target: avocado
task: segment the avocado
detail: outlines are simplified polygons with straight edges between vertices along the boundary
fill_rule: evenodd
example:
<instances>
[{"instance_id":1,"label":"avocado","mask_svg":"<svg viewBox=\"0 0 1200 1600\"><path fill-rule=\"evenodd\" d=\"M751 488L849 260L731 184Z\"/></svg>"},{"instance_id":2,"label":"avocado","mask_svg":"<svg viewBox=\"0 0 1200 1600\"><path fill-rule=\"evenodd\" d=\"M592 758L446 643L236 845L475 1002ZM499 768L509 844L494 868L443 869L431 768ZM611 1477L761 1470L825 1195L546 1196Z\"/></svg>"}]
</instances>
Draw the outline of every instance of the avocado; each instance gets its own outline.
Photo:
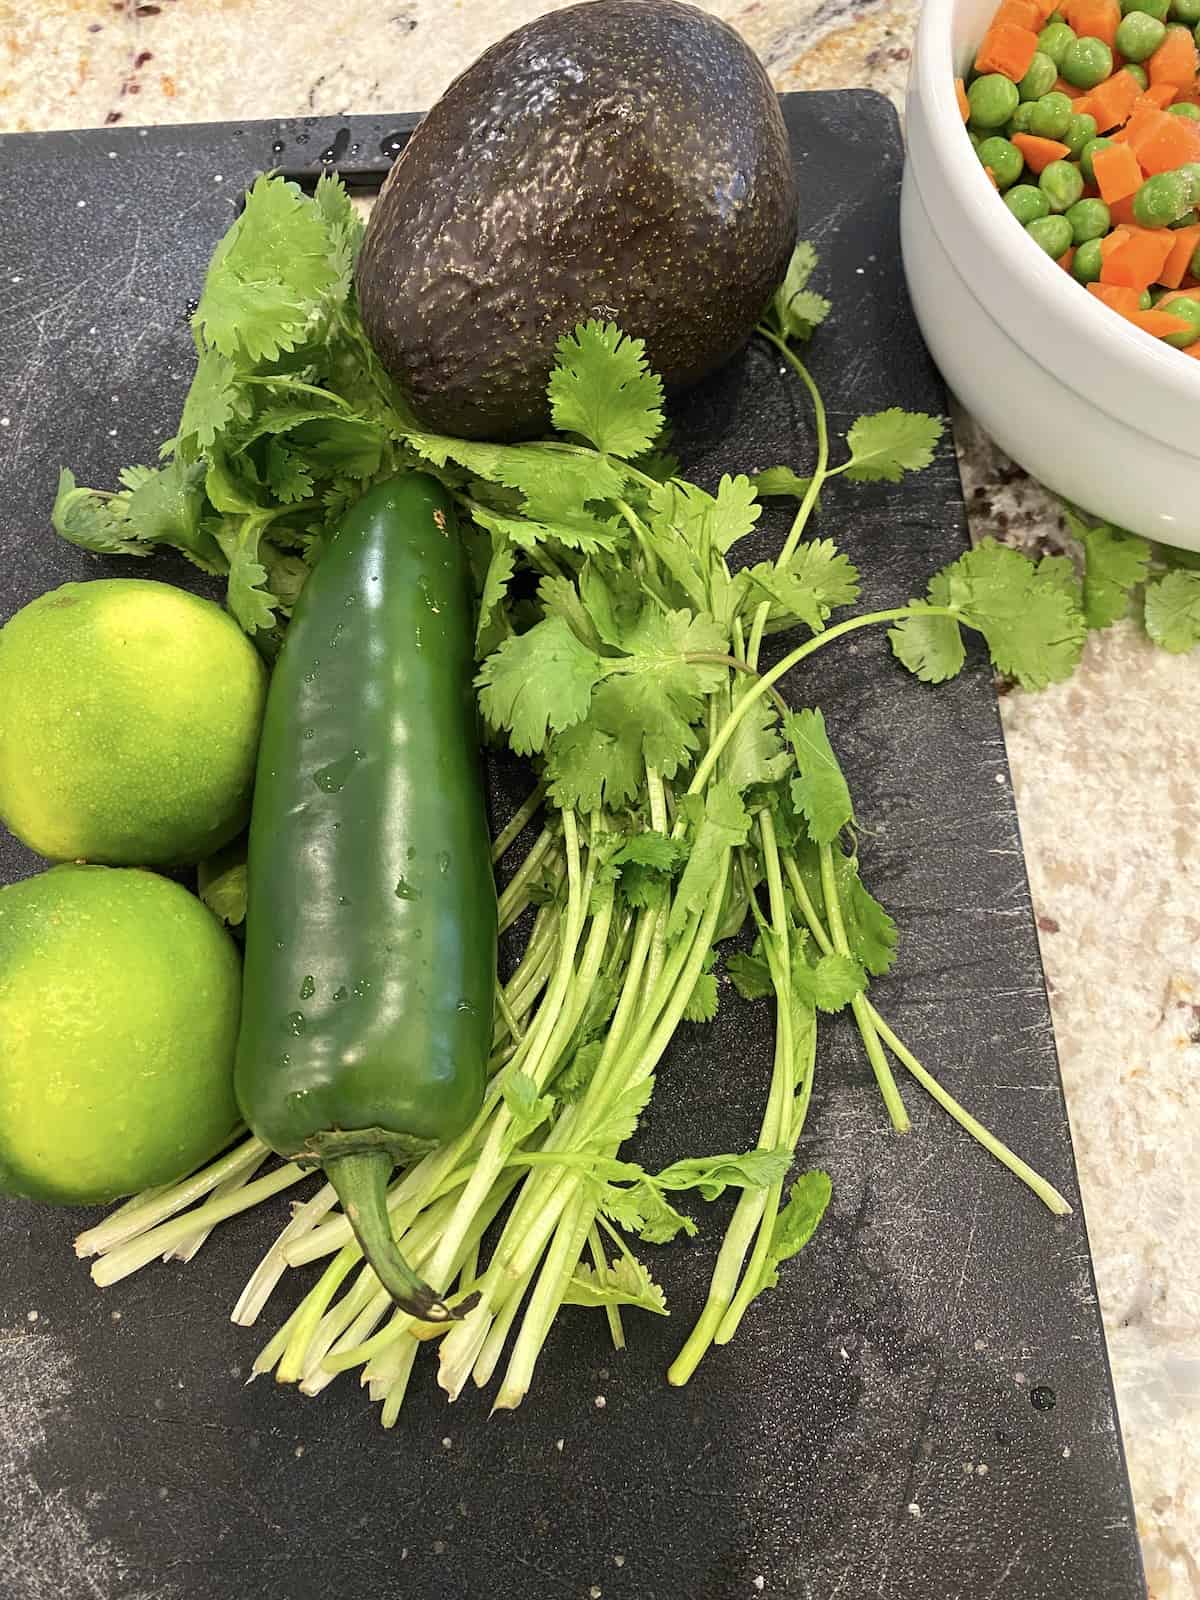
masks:
<instances>
[{"instance_id":1,"label":"avocado","mask_svg":"<svg viewBox=\"0 0 1200 1600\"><path fill-rule=\"evenodd\" d=\"M536 435L549 427L545 390L558 337L591 318L612 322L646 342L648 360L671 392L693 384L723 363L746 341L786 268L796 233L796 183L781 111L765 70L739 35L717 18L676 0L589 0L523 25L484 53L428 112L390 172L373 210L357 269L356 286L364 327L381 359L425 427L463 437L501 440Z\"/></svg>"}]
</instances>

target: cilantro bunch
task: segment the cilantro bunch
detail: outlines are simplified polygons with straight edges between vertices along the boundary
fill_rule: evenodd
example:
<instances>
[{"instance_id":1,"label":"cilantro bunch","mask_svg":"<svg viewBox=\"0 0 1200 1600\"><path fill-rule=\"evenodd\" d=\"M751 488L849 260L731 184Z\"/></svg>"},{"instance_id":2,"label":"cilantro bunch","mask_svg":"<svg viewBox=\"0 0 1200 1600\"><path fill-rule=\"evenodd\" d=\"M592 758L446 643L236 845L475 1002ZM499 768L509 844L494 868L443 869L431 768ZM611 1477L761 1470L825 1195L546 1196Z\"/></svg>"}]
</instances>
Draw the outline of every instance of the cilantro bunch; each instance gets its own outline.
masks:
<instances>
[{"instance_id":1,"label":"cilantro bunch","mask_svg":"<svg viewBox=\"0 0 1200 1600\"><path fill-rule=\"evenodd\" d=\"M886 624L897 660L930 684L957 674L975 635L999 670L1034 688L1069 676L1087 633L1082 597L1061 568L985 543L933 576L924 596L857 613L858 571L832 540L809 533L818 504L833 506L835 481L894 481L929 464L943 431L939 419L892 410L857 419L835 452L821 395L797 351L829 312L829 302L808 287L817 258L802 244L759 330L806 390L816 415L816 462L723 479L712 493L685 479L670 454L661 387L638 341L595 321L562 338L548 389L555 436L518 446L465 441L420 430L396 403L358 328L348 281L356 226L332 184L310 201L263 179L214 261L196 319L200 368L164 472L187 481L191 546L207 536L228 566L231 607L249 630L264 630L289 600L273 562L311 563L348 498L373 477L411 463L438 475L456 496L478 577L478 700L491 736L533 765L534 791L494 844L499 861L540 815L541 829L499 896L501 929L524 932L518 961L498 990L489 1088L479 1118L462 1136L399 1173L389 1191L394 1230L407 1259L444 1295L478 1300L463 1321L425 1328L397 1309L375 1279L326 1185L297 1211L247 1286L234 1318L253 1322L286 1269L324 1260L324 1273L255 1362L312 1394L355 1366L394 1423L423 1344L437 1338L439 1381L450 1397L501 1374L495 1406L519 1405L562 1307L601 1309L619 1348L626 1307L663 1315L666 1299L638 1245L656 1246L698 1228L686 1198L737 1194L701 1315L668 1372L683 1384L712 1344L730 1340L750 1306L815 1232L831 1195L826 1173L791 1173L810 1102L826 1018L850 1010L894 1129L909 1128L896 1065L1056 1212L1065 1199L969 1115L887 1025L870 992L897 959L897 928L860 876L853 800L819 707L804 704L803 664L853 631ZM657 1068L681 1021L708 1022L718 1013L722 971L744 996L773 1005L774 1045L754 1149L681 1159L648 1173L621 1152L652 1101ZM183 1187L136 1202L80 1242L103 1255L93 1275L109 1283L170 1249L190 1253L212 1225L304 1176L288 1167L254 1176L268 1152L251 1139ZM72 537L147 547L149 476L108 497L63 482L57 524ZM792 527L774 559L743 565L737 559L769 493L797 500ZM294 266L280 230L303 214L311 249ZM759 658L767 634L786 636L784 654L765 672Z\"/></svg>"}]
</instances>

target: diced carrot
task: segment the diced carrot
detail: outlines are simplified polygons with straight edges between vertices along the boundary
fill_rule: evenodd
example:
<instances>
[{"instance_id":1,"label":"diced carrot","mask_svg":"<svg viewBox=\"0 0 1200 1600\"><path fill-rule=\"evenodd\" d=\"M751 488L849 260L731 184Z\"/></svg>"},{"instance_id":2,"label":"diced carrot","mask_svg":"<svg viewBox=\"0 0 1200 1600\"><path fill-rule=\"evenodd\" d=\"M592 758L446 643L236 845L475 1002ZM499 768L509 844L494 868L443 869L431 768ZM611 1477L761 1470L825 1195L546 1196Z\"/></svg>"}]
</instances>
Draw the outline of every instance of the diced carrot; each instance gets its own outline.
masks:
<instances>
[{"instance_id":1,"label":"diced carrot","mask_svg":"<svg viewBox=\"0 0 1200 1600\"><path fill-rule=\"evenodd\" d=\"M999 185L994 171L992 167L985 165L983 170L994 188L998 189Z\"/></svg>"},{"instance_id":2,"label":"diced carrot","mask_svg":"<svg viewBox=\"0 0 1200 1600\"><path fill-rule=\"evenodd\" d=\"M1181 349L1180 353L1194 358L1200 361L1200 341L1197 341L1192 344Z\"/></svg>"},{"instance_id":3,"label":"diced carrot","mask_svg":"<svg viewBox=\"0 0 1200 1600\"><path fill-rule=\"evenodd\" d=\"M1129 144L1145 174L1152 175L1174 170L1188 163L1200 161L1200 128L1194 128L1190 120L1161 111L1158 115L1161 120L1154 124L1147 124L1144 131L1130 137Z\"/></svg>"},{"instance_id":4,"label":"diced carrot","mask_svg":"<svg viewBox=\"0 0 1200 1600\"><path fill-rule=\"evenodd\" d=\"M1073 0L1065 9L1065 18L1078 35L1099 38L1115 50L1116 32L1121 20L1121 11L1118 0Z\"/></svg>"},{"instance_id":5,"label":"diced carrot","mask_svg":"<svg viewBox=\"0 0 1200 1600\"><path fill-rule=\"evenodd\" d=\"M994 23L985 35L975 59L976 70L981 73L999 73L1018 84L1025 76L1038 46L1038 35L1034 30L1005 22Z\"/></svg>"},{"instance_id":6,"label":"diced carrot","mask_svg":"<svg viewBox=\"0 0 1200 1600\"><path fill-rule=\"evenodd\" d=\"M1196 42L1190 30L1181 26L1168 28L1165 40L1145 63L1151 86L1167 82L1181 89L1189 89L1194 86L1198 70Z\"/></svg>"},{"instance_id":7,"label":"diced carrot","mask_svg":"<svg viewBox=\"0 0 1200 1600\"><path fill-rule=\"evenodd\" d=\"M1091 90L1087 96L1089 113L1095 118L1099 134L1103 134L1125 122L1132 110L1140 91L1138 84L1131 73L1120 70Z\"/></svg>"},{"instance_id":8,"label":"diced carrot","mask_svg":"<svg viewBox=\"0 0 1200 1600\"><path fill-rule=\"evenodd\" d=\"M1130 233L1103 261L1101 272L1101 283L1143 291L1157 281L1171 247L1169 230L1164 230L1166 239L1147 229L1136 234Z\"/></svg>"},{"instance_id":9,"label":"diced carrot","mask_svg":"<svg viewBox=\"0 0 1200 1600\"><path fill-rule=\"evenodd\" d=\"M1111 220L1115 226L1136 226L1136 220L1133 210L1133 196L1128 196L1123 199L1111 202L1109 206Z\"/></svg>"},{"instance_id":10,"label":"diced carrot","mask_svg":"<svg viewBox=\"0 0 1200 1600\"><path fill-rule=\"evenodd\" d=\"M1131 288L1124 288L1099 282L1092 282L1086 285L1088 292L1115 311L1123 315L1139 309L1139 291Z\"/></svg>"},{"instance_id":11,"label":"diced carrot","mask_svg":"<svg viewBox=\"0 0 1200 1600\"><path fill-rule=\"evenodd\" d=\"M1165 309L1174 301L1185 298L1190 299L1195 298L1194 291L1189 289L1179 288L1161 296L1155 309Z\"/></svg>"},{"instance_id":12,"label":"diced carrot","mask_svg":"<svg viewBox=\"0 0 1200 1600\"><path fill-rule=\"evenodd\" d=\"M1017 146L1032 172L1039 173L1052 161L1064 159L1070 154L1069 146L1058 141L1027 134L1018 133L1013 135L1011 142Z\"/></svg>"},{"instance_id":13,"label":"diced carrot","mask_svg":"<svg viewBox=\"0 0 1200 1600\"><path fill-rule=\"evenodd\" d=\"M1117 250L1121 248L1132 230L1125 226L1119 226L1107 235L1101 238L1100 247L1102 261L1107 259Z\"/></svg>"},{"instance_id":14,"label":"diced carrot","mask_svg":"<svg viewBox=\"0 0 1200 1600\"><path fill-rule=\"evenodd\" d=\"M1065 270L1070 271L1075 255L1075 249L1073 246L1068 248L1061 257L1057 258L1056 264Z\"/></svg>"},{"instance_id":15,"label":"diced carrot","mask_svg":"<svg viewBox=\"0 0 1200 1600\"><path fill-rule=\"evenodd\" d=\"M1093 170L1103 200L1109 204L1134 194L1143 181L1143 174L1134 152L1126 144L1112 144L1096 152L1093 158Z\"/></svg>"},{"instance_id":16,"label":"diced carrot","mask_svg":"<svg viewBox=\"0 0 1200 1600\"><path fill-rule=\"evenodd\" d=\"M1063 94L1073 101L1085 98L1086 91L1069 83L1060 75L1054 85L1054 91Z\"/></svg>"},{"instance_id":17,"label":"diced carrot","mask_svg":"<svg viewBox=\"0 0 1200 1600\"><path fill-rule=\"evenodd\" d=\"M962 78L955 78L955 85L956 99L961 116L964 123L968 122L970 118L970 105Z\"/></svg>"},{"instance_id":18,"label":"diced carrot","mask_svg":"<svg viewBox=\"0 0 1200 1600\"><path fill-rule=\"evenodd\" d=\"M1034 0L1003 0L992 19L991 27L1009 23L1038 33L1043 25L1041 8Z\"/></svg>"},{"instance_id":19,"label":"diced carrot","mask_svg":"<svg viewBox=\"0 0 1200 1600\"><path fill-rule=\"evenodd\" d=\"M1169 335L1189 332L1192 324L1182 318L1173 316L1156 308L1146 311L1139 311L1128 315L1128 320L1146 332L1157 338L1164 338Z\"/></svg>"},{"instance_id":20,"label":"diced carrot","mask_svg":"<svg viewBox=\"0 0 1200 1600\"><path fill-rule=\"evenodd\" d=\"M1144 100L1149 102L1164 110L1172 104L1179 97L1180 91L1179 87L1170 83L1159 83L1150 85L1139 97L1139 103Z\"/></svg>"},{"instance_id":21,"label":"diced carrot","mask_svg":"<svg viewBox=\"0 0 1200 1600\"><path fill-rule=\"evenodd\" d=\"M1184 293L1184 278L1190 277L1189 271L1195 251L1200 250L1200 227L1195 224L1191 227L1176 227L1171 234L1171 253L1163 264L1163 269L1157 280L1169 290L1178 290Z\"/></svg>"}]
</instances>

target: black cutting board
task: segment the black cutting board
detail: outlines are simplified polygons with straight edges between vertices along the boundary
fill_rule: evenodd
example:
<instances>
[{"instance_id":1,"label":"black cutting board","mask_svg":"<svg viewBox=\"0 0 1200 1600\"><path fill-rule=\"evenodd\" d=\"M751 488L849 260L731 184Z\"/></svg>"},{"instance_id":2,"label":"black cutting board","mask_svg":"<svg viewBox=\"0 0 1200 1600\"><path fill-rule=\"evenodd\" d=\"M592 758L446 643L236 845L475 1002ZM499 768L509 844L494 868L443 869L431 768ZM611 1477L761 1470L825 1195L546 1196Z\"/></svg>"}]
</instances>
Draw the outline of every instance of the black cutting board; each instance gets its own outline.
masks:
<instances>
[{"instance_id":1,"label":"black cutting board","mask_svg":"<svg viewBox=\"0 0 1200 1600\"><path fill-rule=\"evenodd\" d=\"M630 1315L631 1349L614 1355L599 1314L564 1312L521 1411L492 1419L475 1391L448 1409L427 1368L419 1369L396 1431L386 1434L351 1378L314 1400L243 1375L279 1312L248 1332L226 1321L239 1287L286 1214L284 1201L218 1231L189 1267L156 1266L100 1296L69 1248L86 1215L0 1203L0 1585L6 1600L267 1600L603 1596L605 1600L729 1600L757 1595L828 1600L1134 1600L1145 1593L1083 1218L1055 1219L905 1081L914 1131L893 1136L851 1025L824 1029L803 1162L832 1172L835 1202L820 1234L682 1393L662 1377L701 1300L726 1209L704 1211L700 1239L653 1255L674 1312L669 1321ZM413 120L353 119L16 136L0 141L5 240L0 316L0 618L56 583L133 566L97 562L52 538L47 514L59 464L102 486L171 431L192 367L187 308L243 186L264 166L319 169L322 155L376 183ZM856 794L866 879L899 920L903 949L894 976L876 986L880 1008L955 1093L1077 1202L1075 1172L1006 761L989 669L978 657L955 683L929 690L906 676L878 633L830 650L792 692L823 705ZM877 95L847 91L785 97L800 179L801 231L821 252L820 284L837 306L810 353L836 429L889 404L943 413L945 394L918 336L901 276L896 213L902 150L894 111ZM769 1007L741 1005L726 984L718 1022L680 1032L639 1144L647 1162L752 1144L770 1066ZM866 603L897 604L962 549L967 535L956 460L947 441L931 469L898 486L838 486L825 495L824 526L863 567ZM812 422L800 387L759 344L674 412L687 469L710 486L723 471L812 461ZM20 877L38 863L2 838L0 878ZM783 536L785 508L765 515L752 560Z\"/></svg>"}]
</instances>

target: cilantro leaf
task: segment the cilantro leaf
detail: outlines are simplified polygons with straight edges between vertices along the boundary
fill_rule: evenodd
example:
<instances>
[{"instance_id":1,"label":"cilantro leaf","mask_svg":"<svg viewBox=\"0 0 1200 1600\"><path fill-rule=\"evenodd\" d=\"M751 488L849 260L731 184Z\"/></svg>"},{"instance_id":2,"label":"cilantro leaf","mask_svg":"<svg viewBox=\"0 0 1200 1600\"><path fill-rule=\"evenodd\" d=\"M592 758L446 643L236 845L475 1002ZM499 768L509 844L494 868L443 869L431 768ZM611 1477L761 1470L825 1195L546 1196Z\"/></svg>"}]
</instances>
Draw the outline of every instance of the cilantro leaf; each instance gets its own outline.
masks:
<instances>
[{"instance_id":1,"label":"cilantro leaf","mask_svg":"<svg viewBox=\"0 0 1200 1600\"><path fill-rule=\"evenodd\" d=\"M652 1279L644 1265L631 1256L622 1254L601 1272L581 1264L577 1266L562 1298L562 1304L596 1308L607 1306L630 1306L661 1315L668 1315L664 1293Z\"/></svg>"},{"instance_id":2,"label":"cilantro leaf","mask_svg":"<svg viewBox=\"0 0 1200 1600\"><path fill-rule=\"evenodd\" d=\"M760 956L744 952L736 952L725 961L725 970L738 992L744 999L751 1000L770 997L775 991L767 962Z\"/></svg>"},{"instance_id":3,"label":"cilantro leaf","mask_svg":"<svg viewBox=\"0 0 1200 1600\"><path fill-rule=\"evenodd\" d=\"M128 524L128 495L110 495L77 485L74 475L67 469L62 468L50 520L56 532L69 542L96 553L147 556L152 552L137 540Z\"/></svg>"},{"instance_id":4,"label":"cilantro leaf","mask_svg":"<svg viewBox=\"0 0 1200 1600\"><path fill-rule=\"evenodd\" d=\"M226 564L221 548L200 525L205 503L206 470L202 462L190 465L176 459L163 469L146 472L131 492L126 509L130 528L147 544L167 544L177 549L202 570L211 573L224 572Z\"/></svg>"},{"instance_id":5,"label":"cilantro leaf","mask_svg":"<svg viewBox=\"0 0 1200 1600\"><path fill-rule=\"evenodd\" d=\"M511 1135L520 1142L552 1115L554 1104L553 1096L540 1094L536 1083L527 1073L508 1071L501 1077L501 1088L503 1099L512 1119Z\"/></svg>"},{"instance_id":6,"label":"cilantro leaf","mask_svg":"<svg viewBox=\"0 0 1200 1600\"><path fill-rule=\"evenodd\" d=\"M850 561L829 539L801 542L784 567L767 561L745 569L739 575L739 581L747 590L748 608L753 612L764 595L772 602L769 625L772 630L801 621L815 632L821 631L833 609L855 602L858 595L858 572Z\"/></svg>"},{"instance_id":7,"label":"cilantro leaf","mask_svg":"<svg viewBox=\"0 0 1200 1600\"><path fill-rule=\"evenodd\" d=\"M824 1171L809 1171L801 1176L792 1186L787 1204L777 1215L771 1238L771 1244L756 1292L778 1286L778 1266L796 1254L809 1242L820 1224L832 1196L832 1183Z\"/></svg>"},{"instance_id":8,"label":"cilantro leaf","mask_svg":"<svg viewBox=\"0 0 1200 1600\"><path fill-rule=\"evenodd\" d=\"M568 519L552 522L541 521L528 517L507 516L475 505L471 508L474 520L490 532L503 535L520 548L533 551L540 545L552 542L586 554L616 550L626 539L618 518L602 521L581 510Z\"/></svg>"},{"instance_id":9,"label":"cilantro leaf","mask_svg":"<svg viewBox=\"0 0 1200 1600\"><path fill-rule=\"evenodd\" d=\"M201 349L197 368L185 400L174 447L186 459L190 460L209 448L235 420L245 420L252 407L246 393L239 385L237 366L216 349Z\"/></svg>"},{"instance_id":10,"label":"cilantro leaf","mask_svg":"<svg viewBox=\"0 0 1200 1600\"><path fill-rule=\"evenodd\" d=\"M713 1021L717 1014L719 1003L717 982L712 970L716 957L716 949L710 948L705 957L702 969L684 1011L684 1020L695 1023L707 1023Z\"/></svg>"},{"instance_id":11,"label":"cilantro leaf","mask_svg":"<svg viewBox=\"0 0 1200 1600\"><path fill-rule=\"evenodd\" d=\"M967 586L962 619L984 635L994 665L1028 689L1038 689L1070 677L1082 653L1086 629L1081 612L1054 580L1040 579L1033 563L1021 553L987 539L952 565Z\"/></svg>"},{"instance_id":12,"label":"cilantro leaf","mask_svg":"<svg viewBox=\"0 0 1200 1600\"><path fill-rule=\"evenodd\" d=\"M691 852L676 890L667 926L667 939L679 938L694 912L702 911L717 887L723 865L730 850L746 842L750 826L750 818L735 790L725 782L710 783L702 801L699 796L686 797L682 803L692 828Z\"/></svg>"},{"instance_id":13,"label":"cilantro leaf","mask_svg":"<svg viewBox=\"0 0 1200 1600\"><path fill-rule=\"evenodd\" d=\"M811 244L801 241L796 245L790 258L784 281L776 291L771 304L771 313L785 339L807 340L831 310L830 301L806 288L817 262L816 252Z\"/></svg>"},{"instance_id":14,"label":"cilantro leaf","mask_svg":"<svg viewBox=\"0 0 1200 1600\"><path fill-rule=\"evenodd\" d=\"M272 361L301 342L322 298L333 290L338 280L338 266L330 261L328 237L322 215L297 186L277 177L262 175L247 193L245 208L217 246L210 263L194 321L208 344L232 361L252 364L265 360Z\"/></svg>"},{"instance_id":15,"label":"cilantro leaf","mask_svg":"<svg viewBox=\"0 0 1200 1600\"><path fill-rule=\"evenodd\" d=\"M783 1179L791 1163L791 1151L785 1147L774 1149L759 1147L740 1154L707 1156L680 1160L655 1175L652 1181L659 1187L672 1191L697 1189L706 1201L716 1201L729 1187L765 1189Z\"/></svg>"},{"instance_id":16,"label":"cilantro leaf","mask_svg":"<svg viewBox=\"0 0 1200 1600\"><path fill-rule=\"evenodd\" d=\"M1106 524L1091 526L1069 509L1066 514L1069 529L1083 546L1085 565L1082 583L1082 609L1089 629L1104 629L1128 614L1132 591L1146 581L1151 561L1151 547L1148 541Z\"/></svg>"},{"instance_id":17,"label":"cilantro leaf","mask_svg":"<svg viewBox=\"0 0 1200 1600\"><path fill-rule=\"evenodd\" d=\"M792 984L797 996L808 1004L826 1012L833 1013L842 1009L866 987L866 978L862 965L851 956L834 953L821 956L811 967L802 959L793 964Z\"/></svg>"},{"instance_id":18,"label":"cilantro leaf","mask_svg":"<svg viewBox=\"0 0 1200 1600\"><path fill-rule=\"evenodd\" d=\"M871 975L880 976L889 971L895 958L898 934L894 921L888 912L867 890L860 877L857 857L840 854L835 859L835 876L847 939L851 951Z\"/></svg>"},{"instance_id":19,"label":"cilantro leaf","mask_svg":"<svg viewBox=\"0 0 1200 1600\"><path fill-rule=\"evenodd\" d=\"M819 844L831 843L853 819L853 807L847 783L828 739L823 714L819 709L806 709L790 714L784 721L784 731L795 753L799 776L790 784L793 805L805 817L811 837Z\"/></svg>"},{"instance_id":20,"label":"cilantro leaf","mask_svg":"<svg viewBox=\"0 0 1200 1600\"><path fill-rule=\"evenodd\" d=\"M1200 571L1174 570L1147 586L1145 594L1145 625L1152 640L1171 653L1185 653L1200 642Z\"/></svg>"},{"instance_id":21,"label":"cilantro leaf","mask_svg":"<svg viewBox=\"0 0 1200 1600\"><path fill-rule=\"evenodd\" d=\"M478 612L476 635L476 653L483 653L484 642L489 640L496 614L504 602L509 583L514 575L516 563L512 545L503 534L493 534L491 540L491 554L485 574Z\"/></svg>"},{"instance_id":22,"label":"cilantro leaf","mask_svg":"<svg viewBox=\"0 0 1200 1600\"><path fill-rule=\"evenodd\" d=\"M954 617L935 614L922 614L923 608L930 602L914 600L909 603L919 609L917 614L904 619L887 632L893 652L903 665L922 682L938 684L957 676L965 661L965 649L959 624Z\"/></svg>"},{"instance_id":23,"label":"cilantro leaf","mask_svg":"<svg viewBox=\"0 0 1200 1600\"><path fill-rule=\"evenodd\" d=\"M290 504L305 500L312 494L313 480L310 468L301 456L276 439L271 439L266 456L266 480L273 493L283 503Z\"/></svg>"},{"instance_id":24,"label":"cilantro leaf","mask_svg":"<svg viewBox=\"0 0 1200 1600\"><path fill-rule=\"evenodd\" d=\"M988 538L936 574L929 584L926 602L910 602L919 610L890 631L891 648L902 662L925 681L939 682L959 671L964 659L958 621L983 634L994 666L1030 690L1069 678L1082 653L1086 630L1085 620L1073 594L1063 585L1061 568L1043 569L1021 553ZM954 608L959 615L939 619L918 614L923 604Z\"/></svg>"},{"instance_id":25,"label":"cilantro leaf","mask_svg":"<svg viewBox=\"0 0 1200 1600\"><path fill-rule=\"evenodd\" d=\"M1082 587L1074 563L1069 556L1048 554L1041 557L1037 564L1036 573L1039 579L1060 590L1065 594L1077 605L1082 605Z\"/></svg>"},{"instance_id":26,"label":"cilantro leaf","mask_svg":"<svg viewBox=\"0 0 1200 1600\"><path fill-rule=\"evenodd\" d=\"M251 635L260 630L267 631L275 625L274 607L275 601L267 586L269 573L260 558L259 545L270 513L246 516L240 519L240 526L227 543L229 564L228 595L229 609L245 632Z\"/></svg>"},{"instance_id":27,"label":"cilantro leaf","mask_svg":"<svg viewBox=\"0 0 1200 1600\"><path fill-rule=\"evenodd\" d=\"M737 542L753 530L762 510L750 479L742 475L735 477L725 474L721 478L715 498L692 483L674 479L651 494L651 504L656 517L668 521L707 568L711 564L713 551L723 555Z\"/></svg>"},{"instance_id":28,"label":"cilantro leaf","mask_svg":"<svg viewBox=\"0 0 1200 1600\"><path fill-rule=\"evenodd\" d=\"M197 869L197 885L200 898L219 919L229 926L238 926L245 921L247 897L247 864L244 844L235 842L200 863Z\"/></svg>"},{"instance_id":29,"label":"cilantro leaf","mask_svg":"<svg viewBox=\"0 0 1200 1600\"><path fill-rule=\"evenodd\" d=\"M600 1210L623 1229L635 1233L644 1242L658 1244L669 1242L681 1233L694 1237L698 1230L693 1218L672 1205L655 1182L643 1174L629 1188L619 1188L609 1183L601 1191L599 1199ZM632 1172L637 1170L628 1163L613 1163Z\"/></svg>"},{"instance_id":30,"label":"cilantro leaf","mask_svg":"<svg viewBox=\"0 0 1200 1600\"><path fill-rule=\"evenodd\" d=\"M619 881L625 900L631 905L640 907L655 903L685 860L687 853L684 843L656 832L652 831L634 835L614 853L607 865Z\"/></svg>"},{"instance_id":31,"label":"cilantro leaf","mask_svg":"<svg viewBox=\"0 0 1200 1600\"><path fill-rule=\"evenodd\" d=\"M754 474L750 480L758 494L763 497L787 497L803 500L811 484L811 478L801 477L786 466L776 466Z\"/></svg>"},{"instance_id":32,"label":"cilantro leaf","mask_svg":"<svg viewBox=\"0 0 1200 1600\"><path fill-rule=\"evenodd\" d=\"M484 715L493 726L510 730L512 749L521 756L543 750L550 730L560 733L586 716L604 667L598 656L579 641L560 616L544 620L524 634L506 640L484 662L476 679Z\"/></svg>"},{"instance_id":33,"label":"cilantro leaf","mask_svg":"<svg viewBox=\"0 0 1200 1600\"><path fill-rule=\"evenodd\" d=\"M773 783L784 775L791 764L791 758L784 749L777 727L777 713L775 707L761 696L735 726L721 759L720 772L736 791L744 792L753 785Z\"/></svg>"},{"instance_id":34,"label":"cilantro leaf","mask_svg":"<svg viewBox=\"0 0 1200 1600\"><path fill-rule=\"evenodd\" d=\"M923 413L910 413L896 406L882 412L860 416L849 430L846 441L851 451L851 459L845 470L845 476L854 481L878 481L899 482L904 473L921 470L932 462L934 450L944 431L944 425L941 419Z\"/></svg>"},{"instance_id":35,"label":"cilantro leaf","mask_svg":"<svg viewBox=\"0 0 1200 1600\"><path fill-rule=\"evenodd\" d=\"M644 340L627 338L615 325L591 321L558 340L555 365L547 387L555 429L583 436L600 452L630 459L649 450L664 424L662 381L647 369Z\"/></svg>"}]
</instances>

